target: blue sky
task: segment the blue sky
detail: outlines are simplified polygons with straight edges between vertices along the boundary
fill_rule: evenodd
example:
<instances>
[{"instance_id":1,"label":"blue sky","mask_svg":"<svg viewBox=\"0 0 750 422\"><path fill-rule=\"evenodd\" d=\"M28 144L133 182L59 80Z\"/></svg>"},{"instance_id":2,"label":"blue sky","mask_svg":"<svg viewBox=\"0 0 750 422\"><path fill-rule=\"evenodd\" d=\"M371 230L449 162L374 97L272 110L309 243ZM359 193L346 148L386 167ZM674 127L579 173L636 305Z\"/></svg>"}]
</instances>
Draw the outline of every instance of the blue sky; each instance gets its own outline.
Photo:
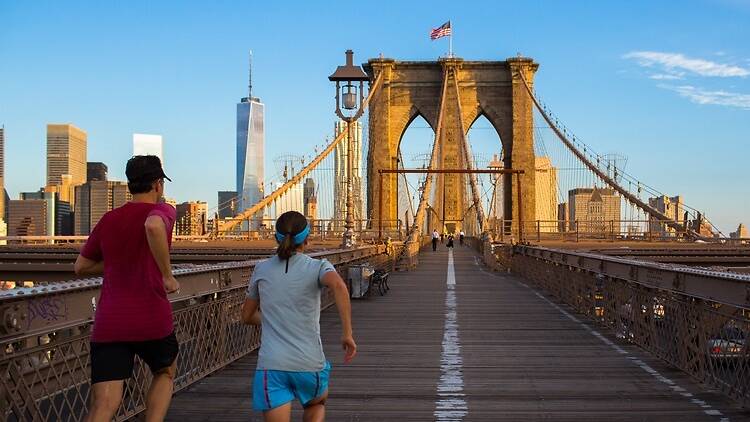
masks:
<instances>
[{"instance_id":1,"label":"blue sky","mask_svg":"<svg viewBox=\"0 0 750 422\"><path fill-rule=\"evenodd\" d=\"M69 121L89 132L89 160L108 163L112 179L124 179L124 163L131 153L131 133L155 133L164 135L167 171L174 180L167 193L179 200L201 199L215 205L217 190L234 189L235 103L246 94L248 49L254 51L254 93L266 102L267 168L273 169L272 158L285 153L311 152L333 129L333 90L326 78L343 59L343 50L353 48L360 63L379 54L403 60L433 60L446 52L447 41L429 42L427 32L450 18L454 24L454 52L465 59L503 59L521 52L541 63L535 86L551 108L584 141L602 152L618 152L628 156L628 172L669 194L682 194L689 205L705 211L724 231L734 230L739 222L750 223L750 199L747 172L750 155L750 0L723 0L668 2L517 1L513 2L478 1L459 7L442 1L354 3L227 1L205 2L134 1L122 2L21 2L0 0L0 123L6 126L6 187L13 198L21 191L36 190L45 183L45 124Z\"/></svg>"}]
</instances>

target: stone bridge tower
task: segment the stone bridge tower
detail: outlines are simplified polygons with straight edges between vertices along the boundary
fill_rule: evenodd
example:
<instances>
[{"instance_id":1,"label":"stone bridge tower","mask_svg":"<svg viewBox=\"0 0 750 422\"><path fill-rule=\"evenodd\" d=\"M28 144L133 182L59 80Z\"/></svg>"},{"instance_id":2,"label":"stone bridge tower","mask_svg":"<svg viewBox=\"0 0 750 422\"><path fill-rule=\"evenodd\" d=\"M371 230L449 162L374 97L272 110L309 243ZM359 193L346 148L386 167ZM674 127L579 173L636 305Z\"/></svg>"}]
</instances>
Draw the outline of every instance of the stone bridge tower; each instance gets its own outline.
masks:
<instances>
[{"instance_id":1,"label":"stone bridge tower","mask_svg":"<svg viewBox=\"0 0 750 422\"><path fill-rule=\"evenodd\" d=\"M380 89L374 94L369 106L369 148L367 157L369 218L378 219L379 169L396 169L399 146L405 130L416 117L421 115L433 129L437 129L443 85L446 81L446 91L441 134L437 137L440 143L439 168L452 169L467 169L461 146L461 130L465 134L479 116L484 115L496 130L502 143L504 167L526 171L521 177L522 219L527 222L535 220L535 156L534 151L532 101L519 75L521 71L531 85L539 65L529 58L518 57L500 61L465 61L459 58L448 58L433 62L401 61L384 58L372 59L363 67L373 80L381 72L384 78ZM459 231L466 208L464 175L446 175L436 178L434 207L447 226ZM394 220L398 218L397 175L383 175L383 219ZM517 221L519 211L514 177L503 175L504 196L503 215ZM458 92L454 80L458 81Z\"/></svg>"}]
</instances>

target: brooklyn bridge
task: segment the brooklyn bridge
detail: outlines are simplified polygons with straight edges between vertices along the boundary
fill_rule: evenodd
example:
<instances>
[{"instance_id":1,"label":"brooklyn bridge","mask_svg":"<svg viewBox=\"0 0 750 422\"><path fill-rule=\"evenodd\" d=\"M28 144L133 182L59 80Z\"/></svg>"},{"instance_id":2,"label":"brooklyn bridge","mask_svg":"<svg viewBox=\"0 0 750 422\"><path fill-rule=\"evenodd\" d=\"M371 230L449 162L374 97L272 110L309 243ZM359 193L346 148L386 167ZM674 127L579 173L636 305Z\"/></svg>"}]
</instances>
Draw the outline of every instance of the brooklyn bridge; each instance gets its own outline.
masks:
<instances>
[{"instance_id":1,"label":"brooklyn bridge","mask_svg":"<svg viewBox=\"0 0 750 422\"><path fill-rule=\"evenodd\" d=\"M386 420L638 420L711 421L750 420L750 239L725 237L711 222L706 213L679 202L624 169L618 161L596 151L597 140L580 140L543 101L533 79L541 66L531 58L519 56L497 61L473 61L451 56L435 61L405 61L379 57L358 66L349 50L344 64L328 77L336 86L337 111L344 124L335 136L277 188L203 235L175 239L171 262L182 289L171 297L180 349L175 395L167 420L261 420L251 410L252 377L260 341L259 330L240 322L240 309L254 264L274 253L275 243L263 217L314 182L317 209L345 208L344 218L311 216L311 255L331 260L354 294L353 319L360 350L357 360L345 365L337 347L338 321L333 311L324 311L320 321L326 353L335 366L328 409L331 420L381 421ZM77 279L71 269L84 238L28 237L6 237L7 245L0 248L0 278L8 288L0 291L0 409L5 420L72 421L82 419L90 399L89 337L102 278ZM134 377L128 382L117 420L139 419L151 375L139 360ZM429 151L417 165L402 153L403 134L418 119L427 123L433 136ZM468 132L479 118L487 120L499 138L498 155L486 160L474 154ZM362 124L367 127L361 180L355 175L354 133ZM337 151L345 151L348 171L341 187L330 170ZM462 234L462 241L449 249L443 241ZM430 246L433 231L441 235L436 251ZM331 306L333 297L324 293L323 306Z\"/></svg>"}]
</instances>

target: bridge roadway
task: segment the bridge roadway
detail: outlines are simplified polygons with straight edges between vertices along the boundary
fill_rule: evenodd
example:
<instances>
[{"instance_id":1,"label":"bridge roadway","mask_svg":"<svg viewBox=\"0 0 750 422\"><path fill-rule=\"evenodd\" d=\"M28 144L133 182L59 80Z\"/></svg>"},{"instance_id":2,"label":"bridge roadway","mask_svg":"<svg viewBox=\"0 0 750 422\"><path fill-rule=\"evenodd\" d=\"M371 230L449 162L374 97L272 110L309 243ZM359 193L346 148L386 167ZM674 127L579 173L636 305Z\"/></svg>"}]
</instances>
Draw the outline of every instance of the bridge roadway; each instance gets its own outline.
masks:
<instances>
[{"instance_id":1,"label":"bridge roadway","mask_svg":"<svg viewBox=\"0 0 750 422\"><path fill-rule=\"evenodd\" d=\"M339 322L334 307L322 313L321 324L326 353L333 366L327 421L544 420L597 421L703 421L750 420L750 412L742 411L728 399L699 385L688 376L651 357L638 348L617 339L614 333L601 329L531 289L515 276L488 272L471 249L457 246L454 254L455 286L448 285L452 280L449 254L444 246L437 252L423 251L417 271L393 273L390 280L392 290L387 295L354 302L353 315L359 354L351 364L344 366L339 345ZM168 421L260 421L262 415L251 410L252 376L258 354L251 354L174 396ZM300 406L295 403L293 420L301 420Z\"/></svg>"}]
</instances>

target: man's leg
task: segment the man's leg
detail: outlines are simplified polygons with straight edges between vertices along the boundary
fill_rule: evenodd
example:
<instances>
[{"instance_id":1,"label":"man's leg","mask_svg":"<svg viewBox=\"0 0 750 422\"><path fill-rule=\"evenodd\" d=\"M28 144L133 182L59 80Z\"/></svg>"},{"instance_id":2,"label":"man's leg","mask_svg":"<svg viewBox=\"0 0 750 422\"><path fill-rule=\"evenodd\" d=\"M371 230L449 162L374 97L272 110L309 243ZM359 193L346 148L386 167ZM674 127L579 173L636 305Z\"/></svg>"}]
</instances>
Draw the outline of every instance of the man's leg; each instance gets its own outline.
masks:
<instances>
[{"instance_id":1,"label":"man's leg","mask_svg":"<svg viewBox=\"0 0 750 422\"><path fill-rule=\"evenodd\" d=\"M167 413L171 401L177 362L175 361L169 366L158 370L153 374L153 378L146 400L146 422L159 422L163 421Z\"/></svg>"},{"instance_id":2,"label":"man's leg","mask_svg":"<svg viewBox=\"0 0 750 422\"><path fill-rule=\"evenodd\" d=\"M292 404L290 402L270 410L263 412L264 422L289 422L291 417L291 408Z\"/></svg>"},{"instance_id":3,"label":"man's leg","mask_svg":"<svg viewBox=\"0 0 750 422\"><path fill-rule=\"evenodd\" d=\"M325 405L328 395L327 390L323 395L317 398L306 404L304 408L303 419L304 422L321 422L325 420Z\"/></svg>"},{"instance_id":4,"label":"man's leg","mask_svg":"<svg viewBox=\"0 0 750 422\"><path fill-rule=\"evenodd\" d=\"M85 419L86 422L110 422L113 418L119 407L122 398L124 382L123 380L118 380L114 381L106 381L93 384L91 390L91 403L89 412Z\"/></svg>"}]
</instances>

